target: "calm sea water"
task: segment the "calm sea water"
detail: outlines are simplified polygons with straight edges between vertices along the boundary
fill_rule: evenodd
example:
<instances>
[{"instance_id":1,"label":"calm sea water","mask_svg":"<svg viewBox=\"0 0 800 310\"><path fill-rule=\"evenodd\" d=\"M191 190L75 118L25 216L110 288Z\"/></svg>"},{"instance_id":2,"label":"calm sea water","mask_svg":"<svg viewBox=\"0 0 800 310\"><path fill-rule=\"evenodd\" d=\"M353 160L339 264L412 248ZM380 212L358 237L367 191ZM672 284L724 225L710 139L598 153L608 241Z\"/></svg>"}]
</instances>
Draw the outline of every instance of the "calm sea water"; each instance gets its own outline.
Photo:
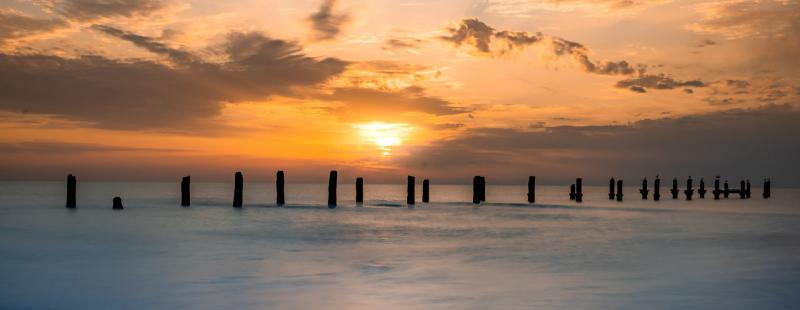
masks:
<instances>
[{"instance_id":1,"label":"calm sea water","mask_svg":"<svg viewBox=\"0 0 800 310\"><path fill-rule=\"evenodd\" d=\"M567 187L538 187L538 204L525 204L526 187L488 186L486 205L471 205L471 186L431 186L431 203L406 208L404 185L366 185L366 206L353 206L353 185L339 184L340 207L331 211L325 205L326 185L287 184L287 208L274 208L274 184L245 183L245 209L231 209L232 185L223 183L192 183L193 206L180 208L178 183L78 183L78 210L64 209L65 184L54 182L0 182L0 309L231 309L235 308L344 309L530 309L799 309L800 304L800 189L775 189L771 200L760 199L760 188L754 188L752 200L726 199L641 201L634 187L627 187L625 202L608 201L605 187L587 187L582 205L567 200ZM111 198L121 196L126 210L111 211Z\"/></svg>"}]
</instances>

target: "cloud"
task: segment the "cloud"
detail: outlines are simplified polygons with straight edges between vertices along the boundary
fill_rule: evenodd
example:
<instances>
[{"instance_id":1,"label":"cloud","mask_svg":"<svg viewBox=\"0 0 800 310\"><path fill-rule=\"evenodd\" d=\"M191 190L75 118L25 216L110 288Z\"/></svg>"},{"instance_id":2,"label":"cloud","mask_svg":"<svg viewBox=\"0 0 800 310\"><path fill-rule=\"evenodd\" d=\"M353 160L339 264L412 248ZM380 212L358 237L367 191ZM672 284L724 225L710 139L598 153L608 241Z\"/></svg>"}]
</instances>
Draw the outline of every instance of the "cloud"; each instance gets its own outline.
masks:
<instances>
[{"instance_id":1,"label":"cloud","mask_svg":"<svg viewBox=\"0 0 800 310\"><path fill-rule=\"evenodd\" d=\"M126 147L106 145L102 144L84 143L75 143L51 141L26 141L22 142L0 142L0 153L42 153L55 155L62 154L91 153L124 152L174 152L180 150L161 148L148 148Z\"/></svg>"},{"instance_id":2,"label":"cloud","mask_svg":"<svg viewBox=\"0 0 800 310\"><path fill-rule=\"evenodd\" d=\"M551 55L569 58L587 72L606 75L626 75L643 72L644 68L636 68L626 61L593 61L588 57L589 49L582 44L560 38L537 33L506 31L498 31L477 19L463 19L457 27L448 29L449 35L440 36L440 39L452 43L456 46L467 45L474 47L481 55L491 56L502 55L515 50L520 50L533 45L543 47L545 51Z\"/></svg>"},{"instance_id":3,"label":"cloud","mask_svg":"<svg viewBox=\"0 0 800 310\"><path fill-rule=\"evenodd\" d=\"M635 78L627 79L616 82L616 87L621 88L627 88L633 91L643 93L647 89L671 90L672 89L688 87L705 87L709 85L699 80L692 80L684 81L676 80L668 76L661 74L652 75L650 74L644 74Z\"/></svg>"},{"instance_id":4,"label":"cloud","mask_svg":"<svg viewBox=\"0 0 800 310\"><path fill-rule=\"evenodd\" d=\"M529 129L501 128L468 128L459 137L443 140L413 151L407 156L398 158L396 164L407 169L423 170L431 177L460 180L466 180L470 175L485 174L498 182L524 180L527 175L537 175L546 180L566 181L580 176L588 178L589 182L600 183L612 176L641 180L659 173L663 176L711 176L727 173L726 177L757 178L770 175L786 186L800 186L800 171L792 169L800 153L800 146L796 142L800 137L800 110L791 105L767 105L760 108L732 110L707 114L639 121L628 125L610 126L564 126Z\"/></svg>"},{"instance_id":5,"label":"cloud","mask_svg":"<svg viewBox=\"0 0 800 310\"><path fill-rule=\"evenodd\" d=\"M311 28L314 33L314 39L320 41L331 40L337 37L341 31L341 27L350 21L351 17L347 14L336 14L332 11L337 1L338 0L324 0L320 6L318 11L310 15L307 19L311 26Z\"/></svg>"},{"instance_id":6,"label":"cloud","mask_svg":"<svg viewBox=\"0 0 800 310\"><path fill-rule=\"evenodd\" d=\"M793 0L772 0L750 1L735 0L737 1L712 1L699 4L694 8L703 15L702 21L691 24L687 28L694 31L708 33L720 34L730 39L734 39L750 37L767 37L791 39L793 35L797 35L800 28L800 2Z\"/></svg>"},{"instance_id":7,"label":"cloud","mask_svg":"<svg viewBox=\"0 0 800 310\"><path fill-rule=\"evenodd\" d=\"M504 16L529 17L538 11L551 11L562 12L585 11L593 15L600 15L625 14L635 12L643 8L659 5L670 2L672 0L478 0L474 2L472 11L477 15L486 14Z\"/></svg>"},{"instance_id":8,"label":"cloud","mask_svg":"<svg viewBox=\"0 0 800 310\"><path fill-rule=\"evenodd\" d=\"M69 0L61 2L54 3L55 10L65 17L73 20L90 21L94 21L99 18L116 18L123 17L128 18L140 16L146 16L167 7L166 2L159 0L105 0L101 1L93 0Z\"/></svg>"},{"instance_id":9,"label":"cloud","mask_svg":"<svg viewBox=\"0 0 800 310\"><path fill-rule=\"evenodd\" d=\"M420 39L410 38L392 38L385 41L383 45L383 49L400 49L411 50L419 48L420 44L424 42L424 41Z\"/></svg>"},{"instance_id":10,"label":"cloud","mask_svg":"<svg viewBox=\"0 0 800 310\"><path fill-rule=\"evenodd\" d=\"M701 48L703 47L712 46L717 44L717 42L713 40L707 39L703 40L696 46Z\"/></svg>"},{"instance_id":11,"label":"cloud","mask_svg":"<svg viewBox=\"0 0 800 310\"><path fill-rule=\"evenodd\" d=\"M471 110L457 106L447 100L426 95L424 89L419 87L410 87L398 90L382 90L350 87L352 88L336 88L331 93L318 97L322 100L343 103L342 107L330 108L334 114L350 116L357 115L365 115L371 118L385 119L397 117L399 113L412 112L418 112L440 116L467 113Z\"/></svg>"},{"instance_id":12,"label":"cloud","mask_svg":"<svg viewBox=\"0 0 800 310\"><path fill-rule=\"evenodd\" d=\"M83 122L90 126L105 128L144 130L151 129L196 132L215 126L210 120L218 116L224 103L262 100L274 95L295 96L295 88L317 86L344 71L348 63L334 58L317 59L304 55L298 43L269 38L259 33L230 33L224 43L213 48L222 51L224 62L208 62L189 52L171 48L153 39L105 26L97 29L133 43L178 64L171 66L152 61L111 59L100 56L87 55L75 58L41 55L0 54L0 110L51 115Z\"/></svg>"},{"instance_id":13,"label":"cloud","mask_svg":"<svg viewBox=\"0 0 800 310\"><path fill-rule=\"evenodd\" d=\"M47 19L43 19L35 18L14 10L6 9L0 9L0 47L14 40L52 32L56 30L67 26L68 24L65 20L57 18Z\"/></svg>"}]
</instances>

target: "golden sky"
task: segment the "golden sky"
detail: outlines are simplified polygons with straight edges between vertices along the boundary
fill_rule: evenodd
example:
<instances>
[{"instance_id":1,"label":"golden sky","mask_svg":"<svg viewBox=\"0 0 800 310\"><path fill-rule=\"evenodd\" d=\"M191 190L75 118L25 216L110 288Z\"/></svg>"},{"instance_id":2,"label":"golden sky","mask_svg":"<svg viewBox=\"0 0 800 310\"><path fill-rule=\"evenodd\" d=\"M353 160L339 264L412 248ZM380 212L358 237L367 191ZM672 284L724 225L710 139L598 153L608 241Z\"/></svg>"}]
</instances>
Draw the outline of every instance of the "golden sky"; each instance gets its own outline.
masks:
<instances>
[{"instance_id":1,"label":"golden sky","mask_svg":"<svg viewBox=\"0 0 800 310\"><path fill-rule=\"evenodd\" d=\"M101 0L5 0L0 7L0 179L61 179L67 172L97 180L172 180L190 174L201 180L228 180L237 169L256 180L272 180L276 169L287 170L287 181L324 181L329 169L339 169L345 178L361 175L379 182L401 182L407 173L449 182L469 182L468 176L482 174L509 184L533 174L548 182L583 177L674 175L728 175L755 178L774 176L799 186L800 130L800 1L564 0L323 1Z\"/></svg>"}]
</instances>

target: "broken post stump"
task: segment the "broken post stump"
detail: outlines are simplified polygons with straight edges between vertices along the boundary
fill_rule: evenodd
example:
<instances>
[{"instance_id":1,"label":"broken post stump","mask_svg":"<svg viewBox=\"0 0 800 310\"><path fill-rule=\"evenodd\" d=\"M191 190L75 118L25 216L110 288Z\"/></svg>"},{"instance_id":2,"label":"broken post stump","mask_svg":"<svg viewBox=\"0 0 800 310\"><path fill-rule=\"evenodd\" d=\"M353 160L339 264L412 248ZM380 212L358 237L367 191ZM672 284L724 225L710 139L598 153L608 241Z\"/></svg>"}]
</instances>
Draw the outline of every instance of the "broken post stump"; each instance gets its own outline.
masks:
<instances>
[{"instance_id":1,"label":"broken post stump","mask_svg":"<svg viewBox=\"0 0 800 310\"><path fill-rule=\"evenodd\" d=\"M648 198L649 191L648 188L648 183L646 178L644 178L642 182L642 188L640 189L640 193L642 197L643 200L647 200Z\"/></svg>"},{"instance_id":2,"label":"broken post stump","mask_svg":"<svg viewBox=\"0 0 800 310\"><path fill-rule=\"evenodd\" d=\"M112 209L115 210L122 210L124 209L120 197L114 197L112 203L113 201Z\"/></svg>"},{"instance_id":3,"label":"broken post stump","mask_svg":"<svg viewBox=\"0 0 800 310\"><path fill-rule=\"evenodd\" d=\"M751 198L751 185L749 179L747 179L746 182L746 198L749 199Z\"/></svg>"},{"instance_id":4,"label":"broken post stump","mask_svg":"<svg viewBox=\"0 0 800 310\"><path fill-rule=\"evenodd\" d=\"M284 206L285 204L285 185L284 172L279 170L276 174L276 202L277 206Z\"/></svg>"},{"instance_id":5,"label":"broken post stump","mask_svg":"<svg viewBox=\"0 0 800 310\"><path fill-rule=\"evenodd\" d=\"M330 171L328 187L328 208L336 208L337 204L337 182L338 172L335 170Z\"/></svg>"},{"instance_id":6,"label":"broken post stump","mask_svg":"<svg viewBox=\"0 0 800 310\"><path fill-rule=\"evenodd\" d=\"M71 174L70 173L67 177L67 189L66 208L68 208L72 209L76 208L76 188L77 184L76 177Z\"/></svg>"},{"instance_id":7,"label":"broken post stump","mask_svg":"<svg viewBox=\"0 0 800 310\"><path fill-rule=\"evenodd\" d=\"M623 181L622 179L617 180L616 188L617 186L616 200L620 202L623 201Z\"/></svg>"},{"instance_id":8,"label":"broken post stump","mask_svg":"<svg viewBox=\"0 0 800 310\"><path fill-rule=\"evenodd\" d=\"M180 184L181 190L181 206L190 206L190 176L186 176L184 177L183 177Z\"/></svg>"},{"instance_id":9,"label":"broken post stump","mask_svg":"<svg viewBox=\"0 0 800 310\"><path fill-rule=\"evenodd\" d=\"M714 189L712 193L714 196L714 200L719 200L720 198L721 191L720 188L720 177L718 176L716 176L714 184Z\"/></svg>"},{"instance_id":10,"label":"broken post stump","mask_svg":"<svg viewBox=\"0 0 800 310\"><path fill-rule=\"evenodd\" d=\"M363 196L363 178L359 176L356 180L356 203L359 204L363 204L364 199Z\"/></svg>"},{"instance_id":11,"label":"broken post stump","mask_svg":"<svg viewBox=\"0 0 800 310\"><path fill-rule=\"evenodd\" d=\"M569 194L570 200L575 200L576 198L575 184L571 184L570 187L570 192Z\"/></svg>"},{"instance_id":12,"label":"broken post stump","mask_svg":"<svg viewBox=\"0 0 800 310\"><path fill-rule=\"evenodd\" d=\"M536 198L535 189L535 183L536 177L534 176L529 176L528 183L528 191L527 195L528 203L535 203L535 196Z\"/></svg>"},{"instance_id":13,"label":"broken post stump","mask_svg":"<svg viewBox=\"0 0 800 310\"><path fill-rule=\"evenodd\" d=\"M615 179L613 178L612 177L609 181L609 192L608 194L609 200L613 200L615 196Z\"/></svg>"},{"instance_id":14,"label":"broken post stump","mask_svg":"<svg viewBox=\"0 0 800 310\"><path fill-rule=\"evenodd\" d=\"M686 200L692 200L693 194L694 194L693 183L691 176L690 176L687 181L687 188L684 192L686 197Z\"/></svg>"},{"instance_id":15,"label":"broken post stump","mask_svg":"<svg viewBox=\"0 0 800 310\"><path fill-rule=\"evenodd\" d=\"M582 202L582 196L583 198L582 189L582 178L578 178L576 179L575 188L575 198L576 202Z\"/></svg>"},{"instance_id":16,"label":"broken post stump","mask_svg":"<svg viewBox=\"0 0 800 310\"><path fill-rule=\"evenodd\" d=\"M660 178L657 174L657 176L654 182L654 201L659 201L660 199Z\"/></svg>"},{"instance_id":17,"label":"broken post stump","mask_svg":"<svg viewBox=\"0 0 800 310\"><path fill-rule=\"evenodd\" d=\"M473 181L473 203L478 205L481 201L480 190L480 176L474 176Z\"/></svg>"},{"instance_id":18,"label":"broken post stump","mask_svg":"<svg viewBox=\"0 0 800 310\"><path fill-rule=\"evenodd\" d=\"M243 176L241 172L236 172L235 174L234 197L232 206L237 208L241 208L243 205Z\"/></svg>"},{"instance_id":19,"label":"broken post stump","mask_svg":"<svg viewBox=\"0 0 800 310\"><path fill-rule=\"evenodd\" d=\"M416 204L415 203L415 177L413 176L408 176L407 181L407 204L412 205Z\"/></svg>"},{"instance_id":20,"label":"broken post stump","mask_svg":"<svg viewBox=\"0 0 800 310\"><path fill-rule=\"evenodd\" d=\"M765 200L766 199L770 198L771 194L771 181L768 177L767 179L764 179L764 182L762 196Z\"/></svg>"},{"instance_id":21,"label":"broken post stump","mask_svg":"<svg viewBox=\"0 0 800 310\"><path fill-rule=\"evenodd\" d=\"M724 183L723 194L724 198L728 198L730 193L729 184L727 180L726 179Z\"/></svg>"},{"instance_id":22,"label":"broken post stump","mask_svg":"<svg viewBox=\"0 0 800 310\"><path fill-rule=\"evenodd\" d=\"M422 202L425 203L429 203L429 183L430 183L428 179L424 179L423 181L422 190Z\"/></svg>"},{"instance_id":23,"label":"broken post stump","mask_svg":"<svg viewBox=\"0 0 800 310\"><path fill-rule=\"evenodd\" d=\"M677 199L678 197L679 192L678 187L678 183L677 178L673 178L672 185L672 189L670 190L673 199Z\"/></svg>"},{"instance_id":24,"label":"broken post stump","mask_svg":"<svg viewBox=\"0 0 800 310\"><path fill-rule=\"evenodd\" d=\"M700 199L704 199L705 197L706 192L704 180L702 177L699 184L699 188L698 192L699 196Z\"/></svg>"}]
</instances>

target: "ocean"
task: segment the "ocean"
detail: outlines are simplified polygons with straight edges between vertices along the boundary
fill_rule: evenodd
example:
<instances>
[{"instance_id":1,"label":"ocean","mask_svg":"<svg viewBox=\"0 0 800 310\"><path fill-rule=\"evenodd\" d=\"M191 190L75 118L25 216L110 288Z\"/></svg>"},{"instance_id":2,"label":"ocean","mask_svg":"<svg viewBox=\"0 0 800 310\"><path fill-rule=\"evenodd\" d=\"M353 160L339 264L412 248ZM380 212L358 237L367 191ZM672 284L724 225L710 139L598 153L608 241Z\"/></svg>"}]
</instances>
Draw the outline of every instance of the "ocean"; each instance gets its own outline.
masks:
<instances>
[{"instance_id":1,"label":"ocean","mask_svg":"<svg viewBox=\"0 0 800 310\"><path fill-rule=\"evenodd\" d=\"M569 201L567 186L537 186L537 204L526 204L526 186L487 186L487 203L472 205L472 185L431 185L431 204L420 203L421 188L416 189L418 204L409 208L405 203L405 185L365 185L365 205L355 206L353 184L339 184L339 208L326 207L327 184L286 184L287 207L275 207L274 183L244 183L244 209L232 209L233 183L192 183L192 207L179 207L179 183L78 182L78 210L64 209L66 187L64 182L0 182L0 309L498 309L800 309L800 189L773 189L772 199L761 199L761 188L753 188L753 199L707 199L673 200L662 183L662 201L641 200L635 186L626 186L624 202L608 201L605 187L584 186L584 202ZM112 197L121 196L125 210L113 211Z\"/></svg>"}]
</instances>

